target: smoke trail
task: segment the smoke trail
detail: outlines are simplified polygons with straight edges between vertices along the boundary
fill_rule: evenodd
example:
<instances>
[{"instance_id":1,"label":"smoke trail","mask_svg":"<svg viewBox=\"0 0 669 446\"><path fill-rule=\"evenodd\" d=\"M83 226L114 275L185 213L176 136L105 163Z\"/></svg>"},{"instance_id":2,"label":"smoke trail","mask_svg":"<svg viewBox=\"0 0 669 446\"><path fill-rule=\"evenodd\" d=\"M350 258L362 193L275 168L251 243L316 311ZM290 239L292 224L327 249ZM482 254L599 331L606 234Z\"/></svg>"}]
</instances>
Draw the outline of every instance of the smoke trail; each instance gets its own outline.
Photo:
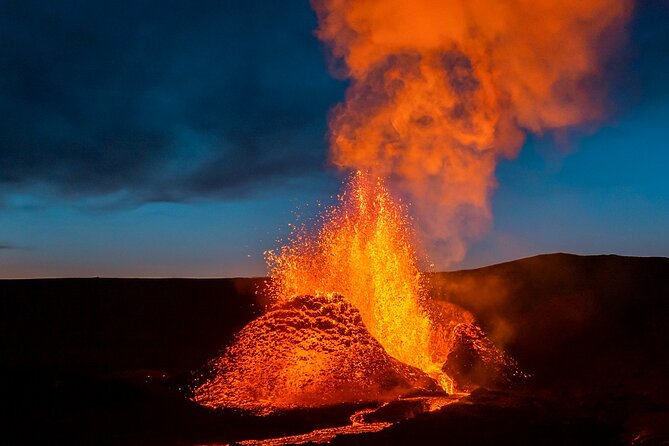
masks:
<instances>
[{"instance_id":1,"label":"smoke trail","mask_svg":"<svg viewBox=\"0 0 669 446\"><path fill-rule=\"evenodd\" d=\"M341 75L351 80L345 101L334 109L330 121L331 160L338 166L369 171L385 178L411 199L419 227L442 266L464 257L467 241L483 234L491 222L490 195L496 184L494 174L499 159L516 157L528 132L538 133L596 122L604 117L603 93L598 86L603 60L611 50L611 36L619 36L631 12L631 0L512 0L506 1L468 0L312 0L319 19L318 37L329 45Z\"/></svg>"}]
</instances>

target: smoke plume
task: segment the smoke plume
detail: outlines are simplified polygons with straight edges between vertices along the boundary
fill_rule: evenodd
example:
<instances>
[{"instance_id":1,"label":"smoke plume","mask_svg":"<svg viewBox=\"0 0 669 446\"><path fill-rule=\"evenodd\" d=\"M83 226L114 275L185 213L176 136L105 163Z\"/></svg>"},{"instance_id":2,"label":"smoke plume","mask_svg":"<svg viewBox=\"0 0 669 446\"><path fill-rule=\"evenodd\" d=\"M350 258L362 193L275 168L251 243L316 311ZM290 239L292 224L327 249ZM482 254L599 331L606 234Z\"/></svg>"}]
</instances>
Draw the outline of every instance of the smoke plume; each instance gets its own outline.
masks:
<instances>
[{"instance_id":1,"label":"smoke plume","mask_svg":"<svg viewBox=\"0 0 669 446\"><path fill-rule=\"evenodd\" d=\"M344 102L333 109L330 121L331 159L336 166L367 171L390 180L395 189L410 199L420 230L441 266L463 258L468 240L481 236L491 224L490 196L496 184L494 173L499 159L516 157L528 132L536 134L595 123L605 117L601 81L603 63L618 41L631 11L631 0L503 0L312 0L319 19L318 37L330 47L335 72L350 81Z\"/></svg>"}]
</instances>

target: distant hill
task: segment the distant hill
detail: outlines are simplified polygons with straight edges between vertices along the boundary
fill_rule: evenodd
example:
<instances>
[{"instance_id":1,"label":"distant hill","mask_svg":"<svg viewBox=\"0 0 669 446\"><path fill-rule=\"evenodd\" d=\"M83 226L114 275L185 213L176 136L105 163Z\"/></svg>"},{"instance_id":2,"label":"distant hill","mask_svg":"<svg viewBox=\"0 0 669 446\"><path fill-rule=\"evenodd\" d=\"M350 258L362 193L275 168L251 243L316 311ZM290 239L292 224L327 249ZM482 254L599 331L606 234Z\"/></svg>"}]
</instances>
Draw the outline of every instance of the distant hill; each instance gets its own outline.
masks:
<instances>
[{"instance_id":1,"label":"distant hill","mask_svg":"<svg viewBox=\"0 0 669 446\"><path fill-rule=\"evenodd\" d=\"M177 373L196 367L210 355L230 341L233 334L263 311L266 299L263 293L264 279L91 279L0 280L0 364L5 367L43 366L104 372L132 369L156 369ZM565 254L548 254L471 270L433 274L431 280L433 298L449 300L471 311L493 340L507 348L523 364L540 376L570 372L562 367L560 357L569 359L571 369L607 355L620 356L620 352L635 353L637 361L650 360L669 352L669 259L609 256L580 256Z\"/></svg>"},{"instance_id":2,"label":"distant hill","mask_svg":"<svg viewBox=\"0 0 669 446\"><path fill-rule=\"evenodd\" d=\"M0 280L0 365L8 368L45 367L61 370L75 370L87 373L114 373L135 369L158 370L170 373L181 373L200 366L211 355L227 343L238 330L264 310L265 300L262 291L265 279L110 279L87 278L71 279Z\"/></svg>"},{"instance_id":3,"label":"distant hill","mask_svg":"<svg viewBox=\"0 0 669 446\"><path fill-rule=\"evenodd\" d=\"M495 341L509 351L534 378L535 385L579 392L623 388L631 392L646 391L662 395L669 402L669 279L669 258L624 257L615 255L581 256L566 254L547 254L472 270L434 274L432 282L434 298L451 301L473 312L481 325Z\"/></svg>"},{"instance_id":4,"label":"distant hill","mask_svg":"<svg viewBox=\"0 0 669 446\"><path fill-rule=\"evenodd\" d=\"M155 369L178 373L198 366L210 355L230 341L232 335L264 310L263 279L92 279L0 280L0 364L5 367L50 367L107 372L131 369ZM622 358L621 352L626 352L625 361L648 361L664 356L669 349L669 259L611 256L580 256L565 254L547 254L472 270L433 274L431 280L433 298L448 300L470 310L493 339L505 347L537 376L570 375L572 370L608 356Z\"/></svg>"}]
</instances>

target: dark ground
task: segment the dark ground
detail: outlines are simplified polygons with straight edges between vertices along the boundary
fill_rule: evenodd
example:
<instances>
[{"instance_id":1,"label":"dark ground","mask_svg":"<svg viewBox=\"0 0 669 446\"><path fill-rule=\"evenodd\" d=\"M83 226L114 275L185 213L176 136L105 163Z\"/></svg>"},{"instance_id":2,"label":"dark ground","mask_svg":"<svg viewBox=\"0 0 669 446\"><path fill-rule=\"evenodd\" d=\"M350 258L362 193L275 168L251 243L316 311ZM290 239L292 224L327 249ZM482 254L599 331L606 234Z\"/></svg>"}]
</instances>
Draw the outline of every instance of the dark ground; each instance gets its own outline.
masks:
<instances>
[{"instance_id":1,"label":"dark ground","mask_svg":"<svg viewBox=\"0 0 669 446\"><path fill-rule=\"evenodd\" d=\"M5 425L0 440L4 444L187 444L225 442L298 433L316 428L343 424L355 406L298 411L262 418L236 411L214 412L192 403L183 395L191 373L230 341L234 333L264 310L263 279L173 280L141 279L0 280L0 416ZM509 352L532 377L512 387L475 391L466 401L398 423L382 432L337 438L335 444L393 444L441 443L458 444L669 444L669 259L554 254L529 258L475 270L433 274L433 298L452 301L473 312L490 337Z\"/></svg>"}]
</instances>

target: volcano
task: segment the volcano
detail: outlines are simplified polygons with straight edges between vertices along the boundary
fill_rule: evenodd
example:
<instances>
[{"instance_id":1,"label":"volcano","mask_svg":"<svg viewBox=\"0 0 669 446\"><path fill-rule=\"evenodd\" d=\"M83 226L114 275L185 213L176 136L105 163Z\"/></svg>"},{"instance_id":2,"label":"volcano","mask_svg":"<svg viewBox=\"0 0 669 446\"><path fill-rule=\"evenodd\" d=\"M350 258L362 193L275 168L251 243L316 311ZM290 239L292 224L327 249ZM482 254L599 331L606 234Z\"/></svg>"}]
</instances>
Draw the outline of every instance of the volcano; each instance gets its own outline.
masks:
<instances>
[{"instance_id":1,"label":"volcano","mask_svg":"<svg viewBox=\"0 0 669 446\"><path fill-rule=\"evenodd\" d=\"M336 205L326 210L322 217L322 224L314 229L300 228L280 251L268 255L272 275L269 289L273 302L266 314L246 326L238 335L234 343L218 358L212 360L200 383L196 381L193 400L208 407L232 407L268 413L277 409L318 407L349 402L378 402L389 401L408 394L431 392L453 393L457 388L447 370L459 371L451 363L443 364L456 345L462 343L462 327L475 327L472 316L451 304L451 311L431 312L427 302L424 274L420 272L414 248L412 228L406 210L391 196L382 179L362 172L355 172ZM503 355L485 354L496 351L491 341L472 344L471 353L487 360L478 364L479 374L486 374ZM468 367L461 361L456 361L459 366ZM488 339L481 333L479 340Z\"/></svg>"},{"instance_id":2,"label":"volcano","mask_svg":"<svg viewBox=\"0 0 669 446\"><path fill-rule=\"evenodd\" d=\"M372 337L365 327L359 311L338 294L311 296L296 296L280 303L262 316L248 324L238 335L237 340L225 353L210 364L204 380L194 391L194 401L210 407L235 407L266 413L279 409L306 407L317 407L349 402L389 401L419 391L426 394L438 394L441 389L435 381L419 369L405 364L389 356L378 341Z\"/></svg>"},{"instance_id":3,"label":"volcano","mask_svg":"<svg viewBox=\"0 0 669 446\"><path fill-rule=\"evenodd\" d=\"M303 408L280 408L267 415L239 408L211 408L191 401L187 386L195 377L190 373L212 358L220 361L242 332L269 322L273 310L286 309L286 322L297 314L317 315L317 311L302 309L313 296L277 305L265 291L268 279L167 280L123 279L0 280L1 305L0 408L7 426L2 438L5 444L134 444L151 445L216 444L281 438L284 443L310 441L337 444L573 444L658 445L669 440L669 372L667 354L669 343L669 259L554 254L538 256L473 270L431 274L427 291L435 314L448 313L451 303L467 310L487 337L514 358L529 378L521 380L491 379L481 382L477 371L489 356L472 354L477 344L487 344L478 331L464 326L456 331L463 344L454 345L447 370L456 381L466 379L479 388L440 409L430 411L429 403L448 397L404 395L404 385L421 385L425 377L413 369L399 365L392 388L402 398L378 403L358 402ZM357 324L355 306L334 296L331 303L352 323L329 317L337 327L350 326L369 334L368 326ZM380 431L351 433L352 417L358 424L387 423ZM310 315L299 330L325 336L331 329L320 329ZM266 352L257 363L281 353ZM395 363L382 355L384 367ZM268 362L261 370L275 374Z\"/></svg>"}]
</instances>

